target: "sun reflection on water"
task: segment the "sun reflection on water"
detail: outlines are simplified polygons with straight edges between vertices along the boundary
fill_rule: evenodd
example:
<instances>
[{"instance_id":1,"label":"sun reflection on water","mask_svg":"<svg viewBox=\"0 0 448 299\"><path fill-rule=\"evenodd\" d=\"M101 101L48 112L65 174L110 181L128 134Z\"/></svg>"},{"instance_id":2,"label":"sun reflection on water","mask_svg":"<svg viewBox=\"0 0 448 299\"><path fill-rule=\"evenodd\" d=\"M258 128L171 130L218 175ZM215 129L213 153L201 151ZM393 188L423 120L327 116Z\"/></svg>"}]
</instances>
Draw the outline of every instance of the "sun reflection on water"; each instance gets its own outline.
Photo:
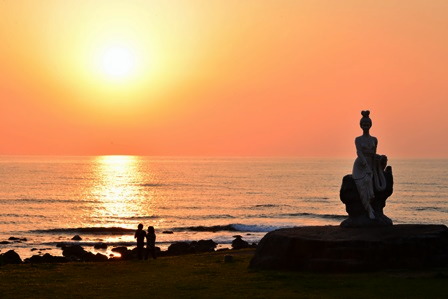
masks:
<instances>
[{"instance_id":1,"label":"sun reflection on water","mask_svg":"<svg viewBox=\"0 0 448 299\"><path fill-rule=\"evenodd\" d=\"M150 191L140 188L146 174L142 172L140 165L140 158L135 156L101 156L96 158L95 181L93 188L92 193L99 201L95 208L94 217L109 223L115 218L119 226L128 226L133 223L132 219L138 219L142 214L145 215L151 208L153 194ZM131 220L127 223L119 223L127 220Z\"/></svg>"}]
</instances>

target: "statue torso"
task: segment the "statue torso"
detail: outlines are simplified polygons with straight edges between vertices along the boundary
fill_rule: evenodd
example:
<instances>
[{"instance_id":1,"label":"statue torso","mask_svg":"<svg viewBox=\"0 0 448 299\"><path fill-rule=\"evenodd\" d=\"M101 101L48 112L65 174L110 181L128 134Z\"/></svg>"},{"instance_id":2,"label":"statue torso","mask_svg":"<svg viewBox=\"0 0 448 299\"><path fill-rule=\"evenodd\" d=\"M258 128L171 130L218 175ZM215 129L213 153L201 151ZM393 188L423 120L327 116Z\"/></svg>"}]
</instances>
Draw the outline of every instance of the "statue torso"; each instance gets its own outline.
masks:
<instances>
[{"instance_id":1,"label":"statue torso","mask_svg":"<svg viewBox=\"0 0 448 299\"><path fill-rule=\"evenodd\" d=\"M355 143L357 152L361 152L361 155L363 155L368 165L364 165L362 161L363 159L359 157L355 160L352 173L354 179L359 179L364 177L368 173L372 173L373 163L374 156L376 155L377 141L376 137L370 136L360 136L355 139Z\"/></svg>"}]
</instances>

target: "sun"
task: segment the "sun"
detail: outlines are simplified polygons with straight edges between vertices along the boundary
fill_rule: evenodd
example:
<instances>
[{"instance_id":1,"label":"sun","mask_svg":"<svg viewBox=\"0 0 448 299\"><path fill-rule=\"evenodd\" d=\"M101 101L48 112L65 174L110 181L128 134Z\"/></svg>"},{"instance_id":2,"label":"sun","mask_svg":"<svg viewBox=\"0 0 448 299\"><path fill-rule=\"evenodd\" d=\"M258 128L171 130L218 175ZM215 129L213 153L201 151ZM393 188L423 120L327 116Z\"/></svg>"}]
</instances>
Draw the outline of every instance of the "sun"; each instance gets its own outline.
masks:
<instances>
[{"instance_id":1,"label":"sun","mask_svg":"<svg viewBox=\"0 0 448 299\"><path fill-rule=\"evenodd\" d=\"M121 80L126 79L130 77L135 74L136 68L136 56L134 52L131 48L124 46L119 45L115 45L104 48L100 53L100 68L102 73L108 78L114 80Z\"/></svg>"}]
</instances>

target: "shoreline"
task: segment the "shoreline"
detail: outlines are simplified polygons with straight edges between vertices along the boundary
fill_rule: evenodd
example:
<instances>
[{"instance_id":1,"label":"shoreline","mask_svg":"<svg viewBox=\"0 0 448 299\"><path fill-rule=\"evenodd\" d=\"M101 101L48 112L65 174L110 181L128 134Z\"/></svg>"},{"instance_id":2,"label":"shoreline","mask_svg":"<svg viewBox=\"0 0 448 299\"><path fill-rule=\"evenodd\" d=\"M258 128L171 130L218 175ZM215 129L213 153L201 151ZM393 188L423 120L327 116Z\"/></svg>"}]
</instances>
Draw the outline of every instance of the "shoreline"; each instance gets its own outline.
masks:
<instances>
[{"instance_id":1,"label":"shoreline","mask_svg":"<svg viewBox=\"0 0 448 299\"><path fill-rule=\"evenodd\" d=\"M115 242L111 245L106 242L83 242L79 235L75 235L70 241L45 243L40 245L48 245L53 247L35 248L22 248L18 251L18 247L3 247L0 251L0 265L7 264L32 263L56 263L74 261L88 262L89 261L105 261L137 259L137 249L136 242ZM247 242L239 235L235 235L231 244L219 244L210 239L203 239L195 241L181 241L169 243L156 243L156 253L158 257L200 253L224 251L249 248L256 248L257 244ZM27 238L9 237L8 241L2 241L3 245L17 244L21 244L28 241ZM22 255L25 250L30 250L31 254ZM59 251L57 255L53 255L55 250ZM162 247L161 244L167 245ZM147 250L145 245L144 251Z\"/></svg>"}]
</instances>

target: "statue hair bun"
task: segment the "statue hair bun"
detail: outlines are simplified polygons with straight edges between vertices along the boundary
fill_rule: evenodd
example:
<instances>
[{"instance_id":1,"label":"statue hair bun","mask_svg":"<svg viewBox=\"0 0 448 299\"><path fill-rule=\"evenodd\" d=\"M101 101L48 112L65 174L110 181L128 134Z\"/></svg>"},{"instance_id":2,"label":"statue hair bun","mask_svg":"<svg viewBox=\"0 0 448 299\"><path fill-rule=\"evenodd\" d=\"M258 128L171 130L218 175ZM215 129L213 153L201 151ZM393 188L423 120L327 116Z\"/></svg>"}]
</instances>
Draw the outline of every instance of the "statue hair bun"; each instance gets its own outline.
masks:
<instances>
[{"instance_id":1,"label":"statue hair bun","mask_svg":"<svg viewBox=\"0 0 448 299\"><path fill-rule=\"evenodd\" d=\"M361 111L361 113L363 117L367 117L368 118L370 114L370 111L368 110L364 110L366 111Z\"/></svg>"}]
</instances>

